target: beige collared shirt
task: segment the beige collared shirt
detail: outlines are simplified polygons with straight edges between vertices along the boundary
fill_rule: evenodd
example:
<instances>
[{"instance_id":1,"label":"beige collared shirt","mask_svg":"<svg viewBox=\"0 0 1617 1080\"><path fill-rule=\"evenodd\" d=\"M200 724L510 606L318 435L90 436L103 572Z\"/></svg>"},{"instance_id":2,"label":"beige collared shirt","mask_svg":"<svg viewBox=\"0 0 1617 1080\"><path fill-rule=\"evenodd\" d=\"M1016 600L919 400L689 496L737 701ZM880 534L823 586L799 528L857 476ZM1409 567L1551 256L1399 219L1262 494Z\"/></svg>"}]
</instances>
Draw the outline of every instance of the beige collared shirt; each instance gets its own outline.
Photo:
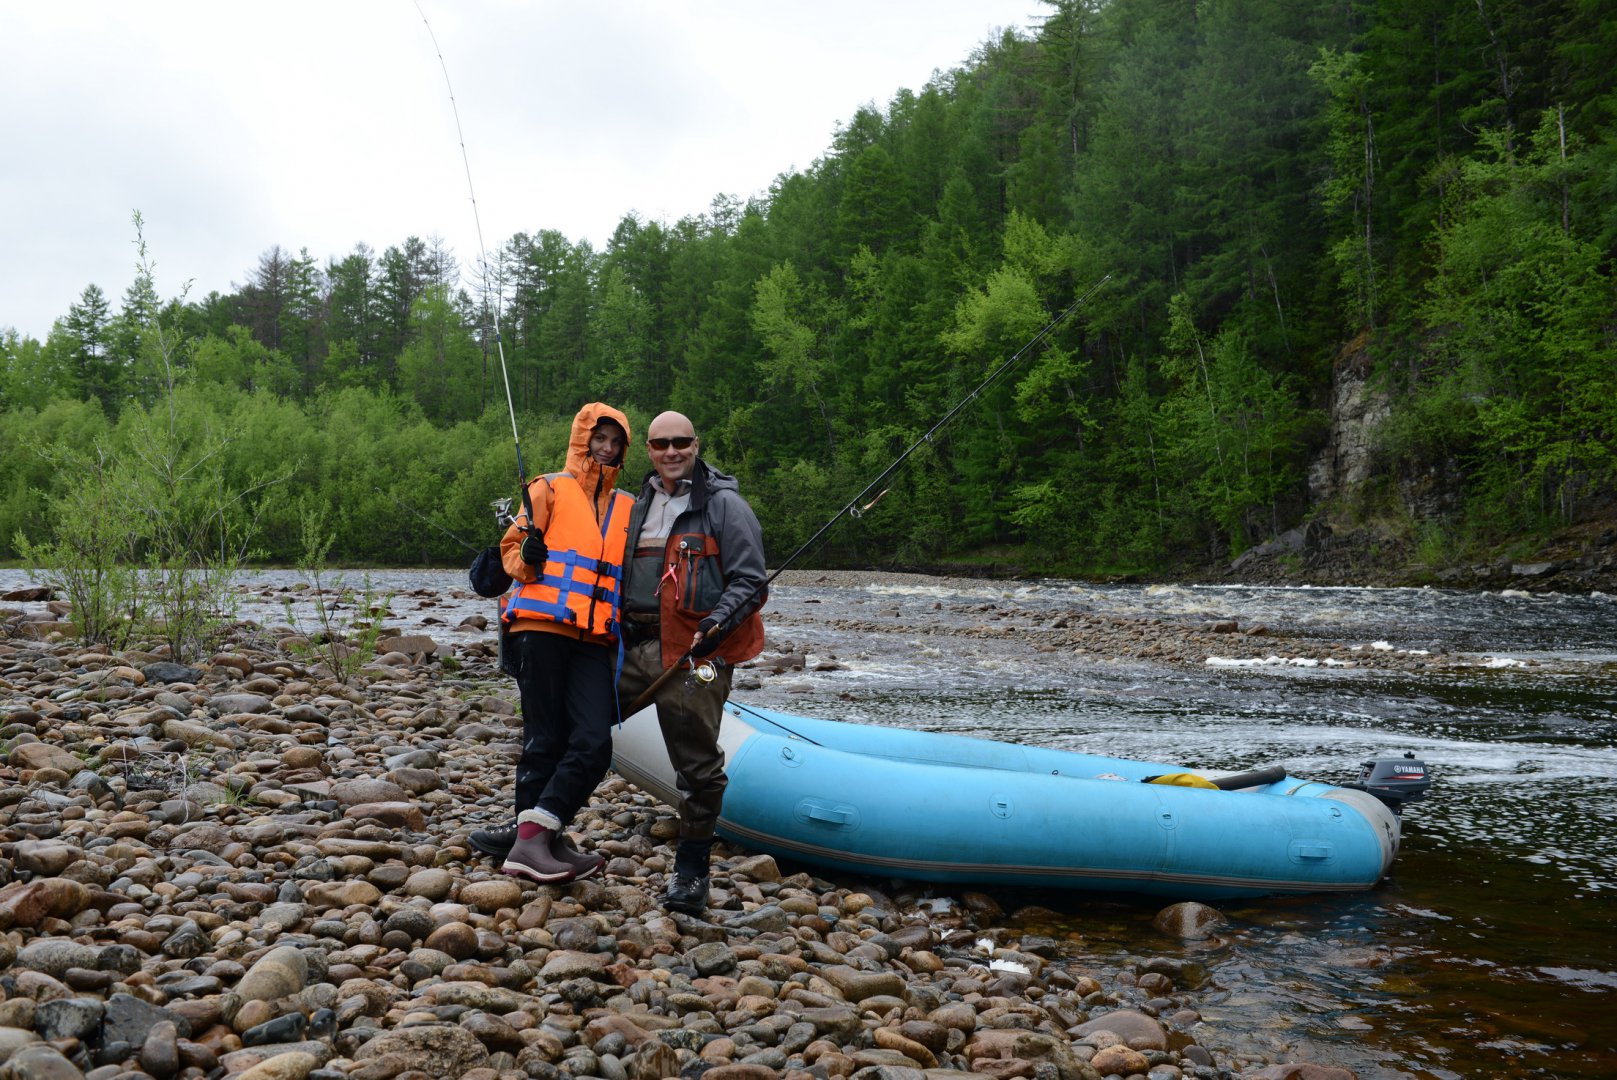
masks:
<instances>
[{"instance_id":1,"label":"beige collared shirt","mask_svg":"<svg viewBox=\"0 0 1617 1080\"><path fill-rule=\"evenodd\" d=\"M641 547L659 545L670 536L674 523L678 517L689 509L691 484L689 480L682 480L677 483L677 492L671 496L660 482L655 487L654 493L642 524L637 543Z\"/></svg>"}]
</instances>

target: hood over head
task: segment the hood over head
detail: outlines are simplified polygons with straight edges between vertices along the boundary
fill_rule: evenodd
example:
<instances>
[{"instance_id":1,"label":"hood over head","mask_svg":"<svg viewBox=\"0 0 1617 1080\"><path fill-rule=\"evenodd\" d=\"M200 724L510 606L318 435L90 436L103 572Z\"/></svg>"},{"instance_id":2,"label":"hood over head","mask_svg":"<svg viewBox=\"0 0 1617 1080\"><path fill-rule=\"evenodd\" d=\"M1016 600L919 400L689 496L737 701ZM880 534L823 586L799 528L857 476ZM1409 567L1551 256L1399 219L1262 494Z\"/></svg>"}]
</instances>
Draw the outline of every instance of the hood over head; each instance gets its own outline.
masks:
<instances>
[{"instance_id":1,"label":"hood over head","mask_svg":"<svg viewBox=\"0 0 1617 1080\"><path fill-rule=\"evenodd\" d=\"M590 437L595 428L603 422L615 424L624 432L625 454L633 436L626 415L619 410L600 402L592 402L582 407L576 415L572 424L566 461L566 471L583 482L586 478L601 474L608 485L614 484L623 465L623 453L613 466L601 467L589 454Z\"/></svg>"}]
</instances>

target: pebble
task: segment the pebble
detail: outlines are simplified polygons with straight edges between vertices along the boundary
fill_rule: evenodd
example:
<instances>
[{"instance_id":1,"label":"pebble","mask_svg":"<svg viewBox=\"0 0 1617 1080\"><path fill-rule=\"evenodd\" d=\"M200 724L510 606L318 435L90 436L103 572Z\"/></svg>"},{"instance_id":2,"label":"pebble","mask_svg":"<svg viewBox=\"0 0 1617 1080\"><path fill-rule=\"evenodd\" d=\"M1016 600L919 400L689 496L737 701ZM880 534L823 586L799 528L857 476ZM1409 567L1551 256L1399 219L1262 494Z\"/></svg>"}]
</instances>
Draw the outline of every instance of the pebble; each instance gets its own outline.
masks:
<instances>
[{"instance_id":1,"label":"pebble","mask_svg":"<svg viewBox=\"0 0 1617 1080\"><path fill-rule=\"evenodd\" d=\"M1207 973L1175 957L1141 957L1106 977L1076 951L1020 939L993 898L970 890L941 902L782 870L774 859L722 842L715 849L712 909L699 919L665 913L658 903L678 829L672 810L610 773L571 826L578 844L609 859L599 879L544 887L505 875L468 845L470 831L509 819L515 728L514 685L496 673L491 650L452 651L410 637L347 686L277 644L276 632L247 624L213 657L176 665L150 644L120 653L20 635L12 619L0 646L0 972L0 1069L6 1077L285 1080L566 1077L903 1078L967 1071L1002 1077L1230 1077L1245 1066L1190 1038ZM1218 912L1181 905L1162 914L1158 929L1191 940L1218 930ZM1014 961L1026 973L990 969L992 958Z\"/></svg>"}]
</instances>

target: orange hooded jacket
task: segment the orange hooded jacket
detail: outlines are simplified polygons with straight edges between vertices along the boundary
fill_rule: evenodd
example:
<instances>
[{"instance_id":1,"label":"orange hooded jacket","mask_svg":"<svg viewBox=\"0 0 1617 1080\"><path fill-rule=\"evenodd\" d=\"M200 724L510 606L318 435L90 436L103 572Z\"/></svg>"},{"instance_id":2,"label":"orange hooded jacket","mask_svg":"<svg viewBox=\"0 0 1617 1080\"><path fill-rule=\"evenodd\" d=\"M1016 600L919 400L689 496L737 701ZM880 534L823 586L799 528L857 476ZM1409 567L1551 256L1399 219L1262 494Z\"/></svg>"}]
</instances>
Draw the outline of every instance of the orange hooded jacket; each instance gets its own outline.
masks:
<instances>
[{"instance_id":1,"label":"orange hooded jacket","mask_svg":"<svg viewBox=\"0 0 1617 1080\"><path fill-rule=\"evenodd\" d=\"M521 558L526 509L501 540L501 563L519 586L506 600L502 616L511 632L534 631L557 633L603 644L615 644L621 599L620 590L631 497L613 488L622 466L622 455L614 465L602 466L588 453L591 434L601 421L611 421L623 429L626 449L631 432L624 413L598 402L585 405L573 419L565 472L536 476L528 486L535 526L542 534L549 552L543 568L530 565Z\"/></svg>"}]
</instances>

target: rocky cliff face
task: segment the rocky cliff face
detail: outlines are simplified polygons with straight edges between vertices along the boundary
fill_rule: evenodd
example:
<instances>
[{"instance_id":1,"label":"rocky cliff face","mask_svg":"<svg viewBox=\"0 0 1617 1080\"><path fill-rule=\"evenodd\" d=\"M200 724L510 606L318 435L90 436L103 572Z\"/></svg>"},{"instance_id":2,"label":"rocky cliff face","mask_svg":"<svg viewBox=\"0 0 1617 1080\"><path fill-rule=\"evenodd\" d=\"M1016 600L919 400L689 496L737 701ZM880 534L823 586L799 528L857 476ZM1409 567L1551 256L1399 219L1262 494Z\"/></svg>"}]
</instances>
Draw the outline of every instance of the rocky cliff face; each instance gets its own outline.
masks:
<instances>
[{"instance_id":1,"label":"rocky cliff face","mask_svg":"<svg viewBox=\"0 0 1617 1080\"><path fill-rule=\"evenodd\" d=\"M1340 354L1334 367L1327 443L1310 467L1308 479L1311 504L1318 507L1358 489L1373 475L1378 464L1375 442L1377 429L1390 413L1390 400L1385 393L1369 384L1369 359L1361 337Z\"/></svg>"},{"instance_id":2,"label":"rocky cliff face","mask_svg":"<svg viewBox=\"0 0 1617 1080\"><path fill-rule=\"evenodd\" d=\"M1429 563L1416 552L1408 529L1385 521L1346 520L1332 509L1360 505L1366 488L1390 465L1379 451L1380 427L1391 416L1391 397L1373 383L1363 335L1340 353L1334 368L1327 441L1308 471L1311 514L1303 523L1249 549L1215 576L1250 582L1334 584L1435 584L1466 588L1517 588L1544 591L1617 591L1617 498L1611 498L1557 535L1541 538L1534 553L1524 555L1516 545L1490 553L1472 550L1463 562L1456 551ZM1455 461L1396 476L1395 492L1407 520L1437 522L1451 519L1460 506L1464 480Z\"/></svg>"}]
</instances>

